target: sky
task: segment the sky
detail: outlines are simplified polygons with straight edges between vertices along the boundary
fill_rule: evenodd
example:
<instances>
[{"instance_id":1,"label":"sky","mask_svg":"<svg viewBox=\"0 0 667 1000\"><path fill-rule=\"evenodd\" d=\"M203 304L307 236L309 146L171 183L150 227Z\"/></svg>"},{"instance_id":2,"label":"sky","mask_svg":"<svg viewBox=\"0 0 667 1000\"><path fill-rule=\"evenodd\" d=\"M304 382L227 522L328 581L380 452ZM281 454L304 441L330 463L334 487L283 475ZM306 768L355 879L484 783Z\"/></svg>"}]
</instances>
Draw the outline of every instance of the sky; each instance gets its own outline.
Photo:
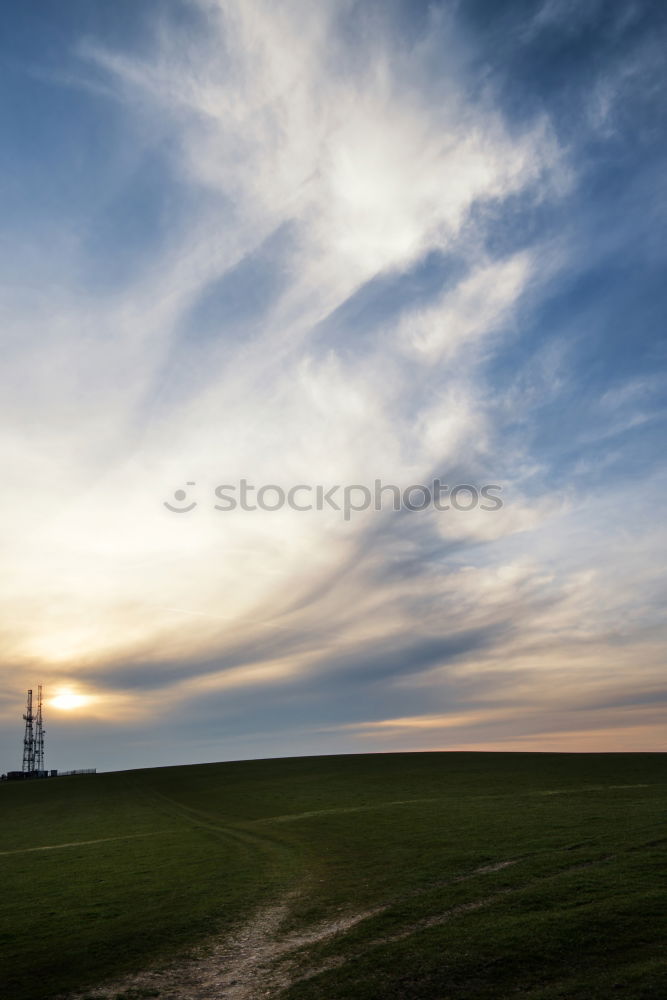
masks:
<instances>
[{"instance_id":1,"label":"sky","mask_svg":"<svg viewBox=\"0 0 667 1000\"><path fill-rule=\"evenodd\" d=\"M667 8L644 0L416 0L141 0L24 0L5 11L0 63L1 334L0 399L0 770L20 769L26 689L45 685L46 766L102 770L291 755L426 750L665 751L665 501L667 241L665 75ZM408 488L434 483L470 487L438 505ZM260 491L263 505L240 501L241 481ZM383 503L361 509L379 479ZM481 503L481 489L492 485L501 503Z\"/></svg>"}]
</instances>

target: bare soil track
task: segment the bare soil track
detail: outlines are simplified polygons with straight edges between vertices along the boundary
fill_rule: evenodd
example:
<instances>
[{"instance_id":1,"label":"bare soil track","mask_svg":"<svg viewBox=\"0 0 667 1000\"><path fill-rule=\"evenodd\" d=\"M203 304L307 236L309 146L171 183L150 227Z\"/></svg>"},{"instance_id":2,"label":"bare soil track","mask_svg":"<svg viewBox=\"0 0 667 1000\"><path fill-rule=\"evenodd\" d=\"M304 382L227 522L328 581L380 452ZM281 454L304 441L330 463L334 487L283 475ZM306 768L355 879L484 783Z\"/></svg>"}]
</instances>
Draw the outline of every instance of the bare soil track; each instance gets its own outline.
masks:
<instances>
[{"instance_id":1,"label":"bare soil track","mask_svg":"<svg viewBox=\"0 0 667 1000\"><path fill-rule=\"evenodd\" d=\"M69 1000L107 999L126 992L138 996L152 991L162 1000L253 1000L277 997L288 985L343 963L344 959L335 959L306 971L295 962L296 955L303 949L343 933L355 925L387 910L391 904L344 916L305 931L281 936L280 929L290 912L291 905L298 893L292 892L276 903L259 910L251 921L230 937L209 942L192 956L162 967L148 970L76 995L70 996ZM436 925L466 912L489 905L509 890L482 899L453 907L398 934L378 940L375 944L398 940L424 928ZM450 880L457 882L502 869L516 863L517 858L485 866Z\"/></svg>"}]
</instances>

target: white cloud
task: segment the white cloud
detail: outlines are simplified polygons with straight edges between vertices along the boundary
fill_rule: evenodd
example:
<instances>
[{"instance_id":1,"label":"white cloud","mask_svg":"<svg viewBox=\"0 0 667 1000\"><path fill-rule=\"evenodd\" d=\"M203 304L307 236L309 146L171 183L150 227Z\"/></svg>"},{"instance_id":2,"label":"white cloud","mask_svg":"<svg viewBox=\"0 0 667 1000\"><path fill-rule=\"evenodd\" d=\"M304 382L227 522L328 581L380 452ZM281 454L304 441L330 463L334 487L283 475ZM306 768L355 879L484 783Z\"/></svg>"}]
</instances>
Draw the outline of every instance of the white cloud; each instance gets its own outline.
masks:
<instances>
[{"instance_id":1,"label":"white cloud","mask_svg":"<svg viewBox=\"0 0 667 1000\"><path fill-rule=\"evenodd\" d=\"M473 207L524 192L553 194L565 170L547 120L511 131L490 94L473 103L466 89L459 52L435 79L431 71L445 40L461 48L447 20L431 21L431 33L414 45L405 44L385 27L362 41L342 42L338 25L347 5L201 2L209 26L206 37L161 31L152 52L138 57L82 45L84 57L106 71L135 134L145 128L145 143L169 140L180 182L192 197L193 215L120 289L82 292L77 282L85 234L74 234L59 268L63 285L56 295L24 295L7 307L5 328L12 347L5 367L0 454L13 504L4 524L5 578L0 585L8 620L4 636L9 661L87 677L102 662L195 657L253 639L262 627L303 630L314 654L425 627L440 635L460 622L483 625L531 606L532 593L559 601L568 584L521 560L519 533L535 532L559 511L560 500L533 500L518 488L500 513L477 512L428 523L434 546L446 540L476 545L505 540L509 549L481 557L487 564L436 581L431 573L391 577L391 557L404 554L397 525L394 552L367 552L380 521L372 513L345 524L339 516L290 512L230 514L201 509L183 518L164 512L160 502L190 479L199 500L220 482L332 483L425 480L434 469L494 454L492 404L478 374L479 362L511 333L522 297L534 288L542 264L534 250L494 260L478 254L479 235L469 223ZM362 352L347 329L325 349L311 335L315 327L375 275L399 274L432 249L451 251L470 264L465 276L431 305L406 310ZM248 338L228 339L224 328L208 342L187 326L198 298L285 223L294 235L274 265L285 280ZM288 677L308 667L308 653L300 650L290 658L267 658L268 674ZM243 681L243 666L232 675L192 679L190 692ZM535 395L526 391L507 403L526 413ZM576 602L562 631L577 632ZM264 676L261 662L246 676L253 685ZM437 611L414 622L420 603ZM522 455L511 465L520 481ZM575 576L578 596L587 590Z\"/></svg>"}]
</instances>

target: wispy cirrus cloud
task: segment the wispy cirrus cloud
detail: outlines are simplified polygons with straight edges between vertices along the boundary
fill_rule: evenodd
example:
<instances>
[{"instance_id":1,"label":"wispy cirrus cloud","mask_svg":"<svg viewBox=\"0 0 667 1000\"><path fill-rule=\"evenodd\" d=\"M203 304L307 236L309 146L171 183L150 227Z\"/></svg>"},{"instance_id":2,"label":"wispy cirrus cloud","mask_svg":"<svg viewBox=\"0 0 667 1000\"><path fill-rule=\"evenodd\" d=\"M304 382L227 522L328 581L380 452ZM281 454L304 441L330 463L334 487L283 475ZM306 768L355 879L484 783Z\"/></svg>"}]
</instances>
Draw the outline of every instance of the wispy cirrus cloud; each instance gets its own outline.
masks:
<instances>
[{"instance_id":1,"label":"wispy cirrus cloud","mask_svg":"<svg viewBox=\"0 0 667 1000\"><path fill-rule=\"evenodd\" d=\"M660 419L661 379L638 370L626 377L618 340L596 361L584 331L604 328L608 307L581 276L596 281L588 243L605 203L586 205L592 130L566 134L556 85L529 113L517 117L498 70L479 71L486 39L449 5L437 5L406 33L411 11L366 4L201 2L189 4L186 24L174 21L171 7L151 14L141 46L73 32L66 80L81 80L81 106L71 97L73 120L97 110L114 130L113 163L85 152L99 183L83 195L52 255L42 241L55 227L57 209L31 215L13 269L21 272L3 306L6 349L0 452L11 476L3 597L5 662L19 693L36 670L47 684L78 683L95 695L106 726L135 725L137 692L151 690L183 724L181 756L187 755L188 722L220 698L242 716L247 733L260 718L273 752L317 749L313 718L342 735L374 705L371 729L384 734L407 697L418 721L462 712L480 719L469 739L506 740L530 710L549 728L549 689L565 671L574 694L588 677L602 700L617 689L635 651L651 649L636 684L654 684L657 524L639 518L623 481L586 478L591 446L628 455L623 433ZM404 486L433 478L502 484L505 505L499 512L365 512L346 522L334 512L213 510L213 488L219 483L369 483L377 477ZM553 4L535 10L534 31L516 33L514 45L535 51L558 13ZM624 563L642 597L641 613L614 572L610 535L623 536ZM180 518L161 505L188 481L198 509ZM517 712L503 708L503 733L474 704L516 698ZM648 508L661 489L647 459L640 476ZM599 77L610 107L615 99L605 80L628 78L620 58ZM53 162L64 176L77 154L60 150ZM519 709L528 676L532 709ZM568 732L563 707L552 725ZM622 718L605 714L605 733Z\"/></svg>"}]
</instances>

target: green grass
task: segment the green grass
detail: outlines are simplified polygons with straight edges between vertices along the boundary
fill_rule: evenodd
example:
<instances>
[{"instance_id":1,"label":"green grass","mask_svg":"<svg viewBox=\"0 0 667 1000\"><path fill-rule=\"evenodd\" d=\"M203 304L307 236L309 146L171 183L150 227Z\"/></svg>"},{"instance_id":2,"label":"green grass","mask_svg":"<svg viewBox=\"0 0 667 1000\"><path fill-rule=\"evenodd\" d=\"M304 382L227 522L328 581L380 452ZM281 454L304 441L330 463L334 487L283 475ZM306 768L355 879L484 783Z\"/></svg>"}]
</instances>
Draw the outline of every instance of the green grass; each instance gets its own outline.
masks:
<instances>
[{"instance_id":1,"label":"green grass","mask_svg":"<svg viewBox=\"0 0 667 1000\"><path fill-rule=\"evenodd\" d=\"M284 1000L433 1000L521 998L525 1000L592 1000L617 996L637 1000L667 996L667 908L664 879L667 857L667 761L662 754L590 755L422 753L271 760L135 771L0 785L0 853L0 872L0 995L11 1000L43 1000L72 989L87 990L110 977L177 954L248 919L260 905L293 893L286 932L380 906L384 910L298 955L304 978L285 990ZM77 845L42 851L25 849L72 842ZM495 871L475 872L504 860L513 863Z\"/></svg>"}]
</instances>

